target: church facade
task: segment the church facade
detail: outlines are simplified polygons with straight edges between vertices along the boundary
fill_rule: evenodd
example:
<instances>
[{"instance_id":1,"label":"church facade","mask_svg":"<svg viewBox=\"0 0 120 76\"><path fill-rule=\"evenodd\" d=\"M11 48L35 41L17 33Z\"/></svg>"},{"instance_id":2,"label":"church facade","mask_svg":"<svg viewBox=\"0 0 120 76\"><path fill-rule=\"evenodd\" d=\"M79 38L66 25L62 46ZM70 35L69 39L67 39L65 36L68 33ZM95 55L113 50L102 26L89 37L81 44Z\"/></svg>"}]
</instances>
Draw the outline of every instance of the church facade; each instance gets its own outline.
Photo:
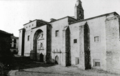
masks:
<instances>
[{"instance_id":1,"label":"church facade","mask_svg":"<svg viewBox=\"0 0 120 76\"><path fill-rule=\"evenodd\" d=\"M29 22L25 24L23 28L19 30L19 54L23 56L30 56L30 58L41 62L49 63L51 62L59 64L63 66L69 66L73 65L78 67L82 69L88 69L95 68L113 72L119 72L120 70L120 22L120 15L115 12L105 14L90 18L86 19L84 19L84 11L82 6L82 2L79 0L77 0L77 2L75 6L75 17L66 16L66 17L58 19L51 19L51 22L45 22L47 21L37 19Z\"/></svg>"}]
</instances>

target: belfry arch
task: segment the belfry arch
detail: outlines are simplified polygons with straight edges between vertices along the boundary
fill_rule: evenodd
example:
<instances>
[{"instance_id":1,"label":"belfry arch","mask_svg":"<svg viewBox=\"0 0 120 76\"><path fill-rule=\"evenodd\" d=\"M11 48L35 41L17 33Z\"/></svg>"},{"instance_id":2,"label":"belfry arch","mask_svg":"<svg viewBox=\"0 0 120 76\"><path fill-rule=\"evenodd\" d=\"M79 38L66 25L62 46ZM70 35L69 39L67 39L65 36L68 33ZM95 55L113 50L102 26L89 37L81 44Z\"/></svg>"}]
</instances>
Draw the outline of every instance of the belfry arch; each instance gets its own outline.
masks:
<instances>
[{"instance_id":1,"label":"belfry arch","mask_svg":"<svg viewBox=\"0 0 120 76\"><path fill-rule=\"evenodd\" d=\"M36 31L34 35L33 42L33 50L35 54L35 56L34 54L35 58L34 56L35 60L39 60L39 57L41 56L37 56L41 54L38 54L38 39L40 36L41 33L43 36L43 31L40 29Z\"/></svg>"}]
</instances>

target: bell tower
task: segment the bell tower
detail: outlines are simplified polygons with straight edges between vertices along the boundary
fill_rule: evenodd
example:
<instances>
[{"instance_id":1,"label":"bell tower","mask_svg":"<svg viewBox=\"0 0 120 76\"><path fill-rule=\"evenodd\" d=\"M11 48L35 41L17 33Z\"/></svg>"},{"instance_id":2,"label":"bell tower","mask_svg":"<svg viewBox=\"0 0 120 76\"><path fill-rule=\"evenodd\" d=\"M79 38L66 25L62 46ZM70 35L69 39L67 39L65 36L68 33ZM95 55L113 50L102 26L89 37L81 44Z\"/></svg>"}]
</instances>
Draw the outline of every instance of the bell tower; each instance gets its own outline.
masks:
<instances>
[{"instance_id":1,"label":"bell tower","mask_svg":"<svg viewBox=\"0 0 120 76\"><path fill-rule=\"evenodd\" d=\"M80 20L84 19L84 10L83 9L81 0L77 0L77 1L75 5L75 19Z\"/></svg>"}]
</instances>

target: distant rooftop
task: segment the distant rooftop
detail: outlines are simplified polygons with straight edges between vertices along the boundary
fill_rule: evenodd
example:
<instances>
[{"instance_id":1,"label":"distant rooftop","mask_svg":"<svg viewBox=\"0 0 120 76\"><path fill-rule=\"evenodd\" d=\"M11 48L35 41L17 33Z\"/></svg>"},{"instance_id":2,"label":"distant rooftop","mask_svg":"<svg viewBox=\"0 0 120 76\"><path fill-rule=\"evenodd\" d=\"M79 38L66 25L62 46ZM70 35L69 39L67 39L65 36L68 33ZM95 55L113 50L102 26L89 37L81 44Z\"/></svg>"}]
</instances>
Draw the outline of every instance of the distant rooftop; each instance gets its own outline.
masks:
<instances>
[{"instance_id":1,"label":"distant rooftop","mask_svg":"<svg viewBox=\"0 0 120 76\"><path fill-rule=\"evenodd\" d=\"M74 23L83 21L92 19L104 16L114 13L113 14L119 15L119 14L115 12L110 12L112 13L108 13L100 15L93 17L81 20L77 20L73 17L69 16L67 16L57 19L51 18L51 21L49 22L39 19L31 20L27 23L24 24L24 26L30 23L35 21L39 21L43 23L43 24L47 24L61 20L67 18L72 20L75 21L70 24L73 24Z\"/></svg>"},{"instance_id":2,"label":"distant rooftop","mask_svg":"<svg viewBox=\"0 0 120 76\"><path fill-rule=\"evenodd\" d=\"M5 31L1 30L0 29L0 33L8 35L14 35L11 33L9 33Z\"/></svg>"},{"instance_id":3,"label":"distant rooftop","mask_svg":"<svg viewBox=\"0 0 120 76\"><path fill-rule=\"evenodd\" d=\"M61 20L67 18L71 19L76 20L76 19L70 16L66 16L58 19L54 19L56 20L54 21L53 22ZM50 23L52 23L51 21Z\"/></svg>"},{"instance_id":4,"label":"distant rooftop","mask_svg":"<svg viewBox=\"0 0 120 76\"><path fill-rule=\"evenodd\" d=\"M24 26L32 22L37 21L45 23L43 24L48 24L49 22L39 19L34 19L36 20L31 20L27 23L24 24Z\"/></svg>"}]
</instances>

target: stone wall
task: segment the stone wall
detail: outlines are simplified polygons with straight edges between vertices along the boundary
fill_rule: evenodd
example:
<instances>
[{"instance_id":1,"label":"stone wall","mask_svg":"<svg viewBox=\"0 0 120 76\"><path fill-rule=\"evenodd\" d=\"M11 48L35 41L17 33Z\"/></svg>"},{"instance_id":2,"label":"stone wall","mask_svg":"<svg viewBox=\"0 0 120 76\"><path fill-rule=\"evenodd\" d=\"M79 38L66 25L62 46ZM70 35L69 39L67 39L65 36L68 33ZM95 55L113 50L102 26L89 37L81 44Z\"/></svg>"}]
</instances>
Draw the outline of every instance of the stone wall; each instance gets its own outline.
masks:
<instances>
[{"instance_id":1,"label":"stone wall","mask_svg":"<svg viewBox=\"0 0 120 76\"><path fill-rule=\"evenodd\" d=\"M119 29L120 31L119 26L120 28L119 20L119 16L118 15L114 15L112 16L107 16L106 23L106 46L107 44L106 51L106 56L107 56L106 60L107 64L106 62L107 67L106 65L108 71L114 72L118 72L119 74L120 68L120 64L119 66L120 62L120 42Z\"/></svg>"},{"instance_id":2,"label":"stone wall","mask_svg":"<svg viewBox=\"0 0 120 76\"><path fill-rule=\"evenodd\" d=\"M36 21L29 23L25 25L24 24L25 34L25 38L23 39L25 39L24 43L25 41L24 46L25 47L24 50L25 51L24 54L26 56L30 56L31 47L30 44L31 46L31 41L32 37L33 37L31 33L32 33L32 28L35 28L37 26ZM29 35L29 40L28 38Z\"/></svg>"},{"instance_id":3,"label":"stone wall","mask_svg":"<svg viewBox=\"0 0 120 76\"><path fill-rule=\"evenodd\" d=\"M66 57L65 59L66 56L65 47L66 49L65 44L65 29L64 31L65 26L68 26L68 18L64 18L64 19L59 20L51 23L52 29L52 33L51 37L52 41L51 40L52 46L51 50L52 49L51 51L52 55L53 62L54 61L56 56L58 56L59 60L58 59L58 64L60 64L64 66L66 65ZM58 36L56 36L56 31L58 31Z\"/></svg>"},{"instance_id":4,"label":"stone wall","mask_svg":"<svg viewBox=\"0 0 120 76\"><path fill-rule=\"evenodd\" d=\"M105 32L106 34L105 29L105 22L106 16L102 16L100 17L88 20L87 21L88 27L89 25L90 33L90 53L91 59L90 57L91 61L89 62L91 62L91 66L92 68L96 68L106 70L106 36Z\"/></svg>"},{"instance_id":5,"label":"stone wall","mask_svg":"<svg viewBox=\"0 0 120 76\"><path fill-rule=\"evenodd\" d=\"M25 29L20 29L19 32L19 44L18 51L18 55L24 56L24 42L25 44L24 40L25 34Z\"/></svg>"},{"instance_id":6,"label":"stone wall","mask_svg":"<svg viewBox=\"0 0 120 76\"><path fill-rule=\"evenodd\" d=\"M101 17L91 19L80 22L70 25L71 39L71 63L74 65L81 67L83 69L85 69L85 63L84 59L85 61L84 54L84 41L83 43L84 39L84 31L80 31L84 29L85 23L87 23L89 27L90 31L90 63L92 68L95 68L104 69L105 71L106 67L106 41L105 37L106 39L105 32L105 21L106 17L105 16L101 16ZM100 66L95 66L95 64L94 64L96 60L100 63ZM76 58L79 58L79 62L77 65L76 62ZM95 41L95 37L99 37L99 40L97 41ZM74 39L77 39L77 43L74 43Z\"/></svg>"}]
</instances>

